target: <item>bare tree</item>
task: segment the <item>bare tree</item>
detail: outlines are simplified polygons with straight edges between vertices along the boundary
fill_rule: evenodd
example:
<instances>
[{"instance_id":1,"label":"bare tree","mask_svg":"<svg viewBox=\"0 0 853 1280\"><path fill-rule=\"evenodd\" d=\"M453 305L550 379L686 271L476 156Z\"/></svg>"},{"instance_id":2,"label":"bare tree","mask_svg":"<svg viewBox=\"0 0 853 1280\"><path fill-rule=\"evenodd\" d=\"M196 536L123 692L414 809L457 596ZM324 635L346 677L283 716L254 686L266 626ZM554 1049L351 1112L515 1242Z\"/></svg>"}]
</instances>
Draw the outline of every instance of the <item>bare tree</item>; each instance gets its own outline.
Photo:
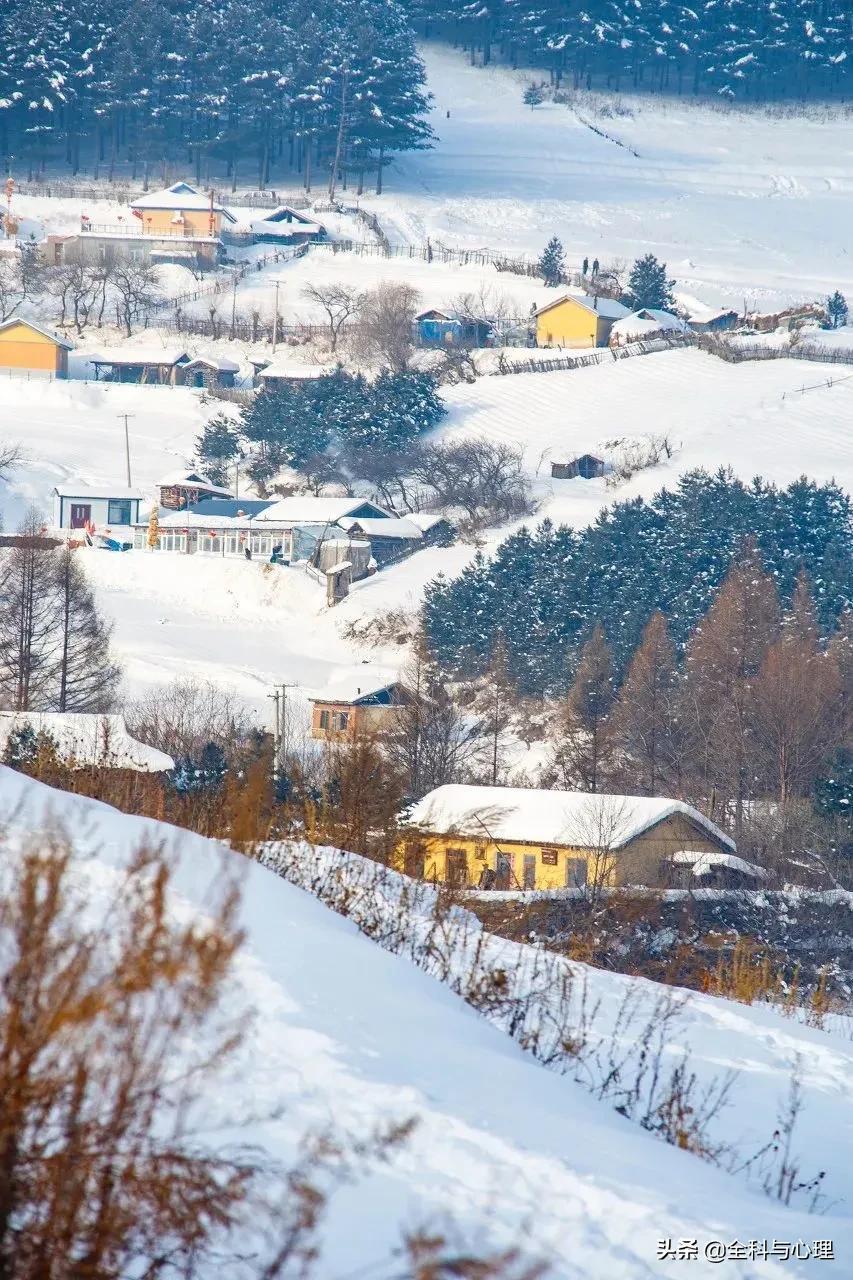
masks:
<instances>
[{"instance_id":1,"label":"bare tree","mask_svg":"<svg viewBox=\"0 0 853 1280\"><path fill-rule=\"evenodd\" d=\"M19 527L16 544L3 553L0 563L0 699L6 707L19 711L49 709L56 668L57 640L54 548L44 537L43 521L39 512L32 507Z\"/></svg>"},{"instance_id":2,"label":"bare tree","mask_svg":"<svg viewBox=\"0 0 853 1280\"><path fill-rule=\"evenodd\" d=\"M101 292L101 277L99 269L80 262L69 262L56 267L48 275L47 290L59 305L58 322L63 325L70 319L79 335L86 327Z\"/></svg>"},{"instance_id":3,"label":"bare tree","mask_svg":"<svg viewBox=\"0 0 853 1280\"><path fill-rule=\"evenodd\" d=\"M515 318L513 314L515 309L508 295L487 284L483 283L475 290L466 291L457 295L450 301L449 310L463 323L474 327L487 327L493 331L500 345L504 345Z\"/></svg>"},{"instance_id":4,"label":"bare tree","mask_svg":"<svg viewBox=\"0 0 853 1280\"><path fill-rule=\"evenodd\" d=\"M356 354L362 359L403 373L409 366L414 349L414 322L419 299L417 291L409 285L384 281L363 296L359 323L355 336Z\"/></svg>"},{"instance_id":5,"label":"bare tree","mask_svg":"<svg viewBox=\"0 0 853 1280\"><path fill-rule=\"evenodd\" d=\"M19 247L13 258L3 257L0 261L0 322L12 317L25 302L35 300L41 293L45 280L45 270L39 259L35 246L25 245Z\"/></svg>"},{"instance_id":6,"label":"bare tree","mask_svg":"<svg viewBox=\"0 0 853 1280\"><path fill-rule=\"evenodd\" d=\"M151 310L160 299L161 293L155 269L147 264L123 258L112 264L111 279L116 298L116 309L118 321L125 327L126 336L131 336L133 324Z\"/></svg>"},{"instance_id":7,"label":"bare tree","mask_svg":"<svg viewBox=\"0 0 853 1280\"><path fill-rule=\"evenodd\" d=\"M104 620L97 607L92 589L74 552L66 547L60 552L55 566L56 624L59 635L56 677L57 686L55 705L57 711L109 712L114 708L121 673L110 652L111 627Z\"/></svg>"},{"instance_id":8,"label":"bare tree","mask_svg":"<svg viewBox=\"0 0 853 1280\"><path fill-rule=\"evenodd\" d=\"M357 317L363 305L364 294L343 282L332 282L328 284L309 284L302 291L302 296L319 306L325 313L331 354L336 352L342 329L353 317Z\"/></svg>"},{"instance_id":9,"label":"bare tree","mask_svg":"<svg viewBox=\"0 0 853 1280\"><path fill-rule=\"evenodd\" d=\"M20 443L0 444L0 480L6 480L10 472L23 463L26 459L25 451Z\"/></svg>"},{"instance_id":10,"label":"bare tree","mask_svg":"<svg viewBox=\"0 0 853 1280\"><path fill-rule=\"evenodd\" d=\"M472 528L477 529L489 524L496 524L528 513L533 509L529 482L523 468L523 453L509 444L480 439L448 442L424 446L417 457L414 474L417 479L432 489L438 506L445 510L461 508L468 515Z\"/></svg>"},{"instance_id":11,"label":"bare tree","mask_svg":"<svg viewBox=\"0 0 853 1280\"><path fill-rule=\"evenodd\" d=\"M229 760L233 760L255 731L255 722L245 706L233 691L193 677L187 677L150 689L138 699L126 704L124 710L126 722L130 731L148 744L171 755L193 757L212 742L221 748Z\"/></svg>"}]
</instances>

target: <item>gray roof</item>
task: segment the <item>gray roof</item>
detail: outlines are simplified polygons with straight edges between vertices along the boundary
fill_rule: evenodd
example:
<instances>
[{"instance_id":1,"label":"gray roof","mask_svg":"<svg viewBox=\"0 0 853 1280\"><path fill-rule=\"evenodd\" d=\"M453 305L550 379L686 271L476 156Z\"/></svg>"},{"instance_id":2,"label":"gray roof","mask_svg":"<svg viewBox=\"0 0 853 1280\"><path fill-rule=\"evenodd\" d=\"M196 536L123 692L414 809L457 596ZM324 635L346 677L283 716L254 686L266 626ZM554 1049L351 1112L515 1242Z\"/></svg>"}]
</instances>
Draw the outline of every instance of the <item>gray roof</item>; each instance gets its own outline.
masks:
<instances>
[{"instance_id":1,"label":"gray roof","mask_svg":"<svg viewBox=\"0 0 853 1280\"><path fill-rule=\"evenodd\" d=\"M618 320L630 313L630 309L617 301L603 297L592 297L584 295L565 294L535 311L534 315L539 316L567 301L574 302L592 314L597 314L606 319Z\"/></svg>"}]
</instances>

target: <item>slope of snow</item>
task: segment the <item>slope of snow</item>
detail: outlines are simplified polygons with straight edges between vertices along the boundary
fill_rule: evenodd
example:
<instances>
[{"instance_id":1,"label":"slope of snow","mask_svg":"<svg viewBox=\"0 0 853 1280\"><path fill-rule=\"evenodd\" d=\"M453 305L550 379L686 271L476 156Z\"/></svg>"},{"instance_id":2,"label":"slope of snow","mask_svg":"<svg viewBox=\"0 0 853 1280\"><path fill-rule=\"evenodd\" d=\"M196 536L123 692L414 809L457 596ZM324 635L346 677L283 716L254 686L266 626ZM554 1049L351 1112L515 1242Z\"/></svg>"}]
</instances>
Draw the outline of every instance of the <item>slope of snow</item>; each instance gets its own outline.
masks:
<instances>
[{"instance_id":1,"label":"slope of snow","mask_svg":"<svg viewBox=\"0 0 853 1280\"><path fill-rule=\"evenodd\" d=\"M820 1273L847 1275L853 1238L848 1205L838 1203L824 1217L811 1217L773 1202L684 1152L662 1145L568 1080L544 1069L437 982L358 935L354 925L255 863L239 860L246 945L237 970L238 988L259 1014L236 1063L198 1102L209 1114L211 1136L250 1138L284 1161L292 1161L300 1135L331 1125L334 1132L363 1136L386 1120L418 1120L407 1146L389 1164L368 1170L334 1200L324 1235L320 1277L362 1274L387 1278L400 1270L388 1260L400 1227L455 1219L481 1246L514 1241L553 1259L556 1280L626 1280L684 1276L684 1262L656 1260L660 1239L808 1241L833 1238L836 1261L821 1263ZM730 1119L730 1127L749 1129L766 1122L796 1052L805 1058L804 1158L818 1150L842 1197L849 1181L851 1048L847 1042L761 1011L700 998L689 1025L690 1041L702 1071L742 1067L750 1107ZM213 883L236 858L209 841L48 789L3 768L0 772L0 801L14 837L27 837L43 823L47 807L68 826L94 877L106 879L144 837L180 847L176 908L204 910ZM728 1261L720 1266L702 1260L689 1264L689 1274L735 1280L773 1280L816 1273L813 1261ZM606 1001L633 983L644 1000L654 985L590 971L590 979Z\"/></svg>"},{"instance_id":2,"label":"slope of snow","mask_svg":"<svg viewBox=\"0 0 853 1280\"><path fill-rule=\"evenodd\" d=\"M522 104L523 85L543 74L469 67L464 54L438 45L425 46L429 86L436 99L431 120L439 140L434 150L396 158L387 180L385 196L366 200L402 241L430 238L452 244L516 249L537 255L552 234L561 237L573 267L585 256L606 261L653 252L666 262L681 286L709 302L743 306L744 293L757 302L853 290L853 271L848 252L848 231L853 213L853 154L850 116L829 109L795 117L695 105L691 101L622 96L623 115L595 118L600 100L583 97L575 107L547 103L533 109ZM587 124L602 128L615 142L596 135Z\"/></svg>"}]
</instances>

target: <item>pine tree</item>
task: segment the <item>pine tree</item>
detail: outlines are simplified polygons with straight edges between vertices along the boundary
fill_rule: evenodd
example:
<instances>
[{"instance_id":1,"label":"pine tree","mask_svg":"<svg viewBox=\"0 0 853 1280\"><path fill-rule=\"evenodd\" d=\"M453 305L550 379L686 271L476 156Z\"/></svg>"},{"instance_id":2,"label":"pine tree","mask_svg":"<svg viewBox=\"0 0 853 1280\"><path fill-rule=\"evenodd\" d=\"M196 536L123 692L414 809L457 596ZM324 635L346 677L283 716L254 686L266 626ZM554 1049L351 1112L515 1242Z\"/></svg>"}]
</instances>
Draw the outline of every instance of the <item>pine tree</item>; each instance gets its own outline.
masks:
<instances>
[{"instance_id":1,"label":"pine tree","mask_svg":"<svg viewBox=\"0 0 853 1280\"><path fill-rule=\"evenodd\" d=\"M550 287L557 287L565 281L565 256L562 244L555 235L549 241L539 259L537 269L545 284Z\"/></svg>"},{"instance_id":2,"label":"pine tree","mask_svg":"<svg viewBox=\"0 0 853 1280\"><path fill-rule=\"evenodd\" d=\"M675 302L672 293L675 281L666 277L666 263L659 263L655 256L650 253L635 261L629 276L626 297L628 304L635 310L646 308L667 310L672 308Z\"/></svg>"},{"instance_id":3,"label":"pine tree","mask_svg":"<svg viewBox=\"0 0 853 1280\"><path fill-rule=\"evenodd\" d=\"M641 643L631 662L612 713L613 742L625 762L620 764L627 792L654 795L661 790L668 794L676 790L680 761L677 710L678 678L674 648L669 637L666 620L660 611L655 611L645 629Z\"/></svg>"},{"instance_id":4,"label":"pine tree","mask_svg":"<svg viewBox=\"0 0 853 1280\"><path fill-rule=\"evenodd\" d=\"M831 329L843 327L848 323L848 307L845 296L837 289L832 295L827 298L826 309Z\"/></svg>"},{"instance_id":5,"label":"pine tree","mask_svg":"<svg viewBox=\"0 0 853 1280\"><path fill-rule=\"evenodd\" d=\"M196 458L199 467L215 485L225 486L228 481L229 463L240 457L240 447L238 435L231 420L220 413L205 424L201 435L196 439Z\"/></svg>"},{"instance_id":6,"label":"pine tree","mask_svg":"<svg viewBox=\"0 0 853 1280\"><path fill-rule=\"evenodd\" d=\"M531 82L525 88L523 95L523 104L533 107L540 105L545 101L545 91L544 87L541 83Z\"/></svg>"}]
</instances>

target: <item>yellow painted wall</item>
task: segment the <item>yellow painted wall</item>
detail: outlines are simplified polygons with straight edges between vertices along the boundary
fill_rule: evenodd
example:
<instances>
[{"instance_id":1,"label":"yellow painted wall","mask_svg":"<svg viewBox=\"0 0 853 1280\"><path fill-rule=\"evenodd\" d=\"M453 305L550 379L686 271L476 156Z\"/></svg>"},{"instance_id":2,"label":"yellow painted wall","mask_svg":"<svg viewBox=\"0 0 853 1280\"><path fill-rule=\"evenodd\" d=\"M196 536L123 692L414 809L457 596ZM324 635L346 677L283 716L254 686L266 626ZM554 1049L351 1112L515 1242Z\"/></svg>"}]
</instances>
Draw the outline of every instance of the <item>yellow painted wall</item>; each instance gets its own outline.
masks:
<instances>
[{"instance_id":1,"label":"yellow painted wall","mask_svg":"<svg viewBox=\"0 0 853 1280\"><path fill-rule=\"evenodd\" d=\"M199 236L210 236L210 211L182 210L183 224L173 221L177 211L173 209L141 209L142 221L135 219L147 234ZM213 211L213 234L218 237L221 227L221 212Z\"/></svg>"},{"instance_id":2,"label":"yellow painted wall","mask_svg":"<svg viewBox=\"0 0 853 1280\"><path fill-rule=\"evenodd\" d=\"M606 345L611 323L587 310L573 299L564 299L536 318L536 344L541 347L555 346L559 347L580 348Z\"/></svg>"},{"instance_id":3,"label":"yellow painted wall","mask_svg":"<svg viewBox=\"0 0 853 1280\"><path fill-rule=\"evenodd\" d=\"M513 877L511 887L516 889L524 886L525 857L534 859L535 889L563 888L576 882L567 878L567 862L571 859L587 859L587 883L600 886L618 884L657 885L661 883L660 865L676 850L687 849L712 852L722 847L684 815L675 814L613 854L606 856L590 848L505 842L478 841L467 837L425 836L420 842L411 840L401 847L398 856L398 869L413 871L407 863L418 844L423 856L423 876L445 882L448 878L448 850L464 850L466 857L468 886L476 887L483 868L488 867L496 871L498 851L511 857ZM556 851L556 865L543 859L543 850Z\"/></svg>"},{"instance_id":4,"label":"yellow painted wall","mask_svg":"<svg viewBox=\"0 0 853 1280\"><path fill-rule=\"evenodd\" d=\"M47 337L22 322L0 331L0 367L22 369L29 369L54 373L62 376L67 368L67 351Z\"/></svg>"}]
</instances>

